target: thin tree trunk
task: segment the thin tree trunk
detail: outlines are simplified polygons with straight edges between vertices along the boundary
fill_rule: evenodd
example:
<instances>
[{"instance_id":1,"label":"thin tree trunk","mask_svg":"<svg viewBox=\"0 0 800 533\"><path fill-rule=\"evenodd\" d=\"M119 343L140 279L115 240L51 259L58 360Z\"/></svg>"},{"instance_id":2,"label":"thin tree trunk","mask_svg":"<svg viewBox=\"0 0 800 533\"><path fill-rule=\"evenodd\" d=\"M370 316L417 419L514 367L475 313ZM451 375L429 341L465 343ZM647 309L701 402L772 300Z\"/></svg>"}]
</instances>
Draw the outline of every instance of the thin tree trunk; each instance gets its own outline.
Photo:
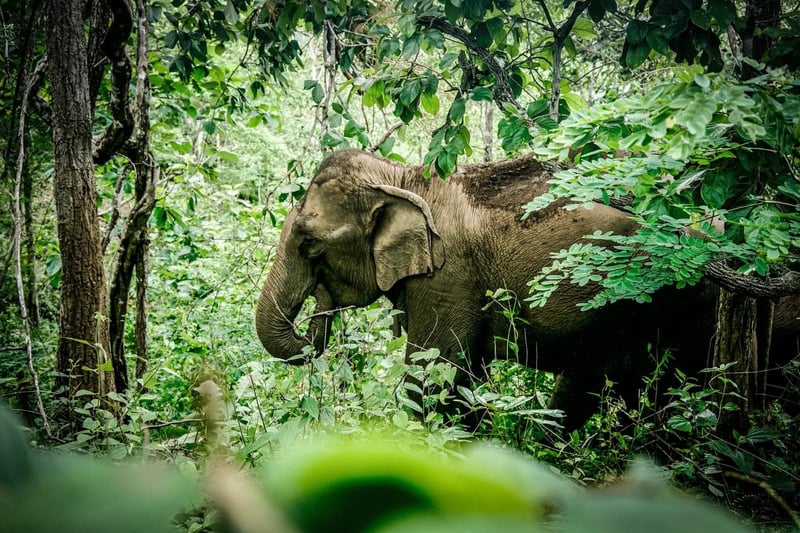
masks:
<instances>
[{"instance_id":1,"label":"thin tree trunk","mask_svg":"<svg viewBox=\"0 0 800 533\"><path fill-rule=\"evenodd\" d=\"M14 222L13 241L13 246L16 269L16 280L19 306L23 327L27 365L33 387L37 407L42 420L42 424L48 437L52 438L52 434L40 391L38 374L35 368L33 357L31 333L31 322L26 302L27 298L25 293L22 262L22 234L23 218L21 196L21 192L26 171L26 152L25 147L26 129L26 119L29 96L33 83L25 82L19 109L18 146L18 151L14 184L13 205L13 218ZM20 68L23 73L27 73L27 67L25 63L21 63ZM24 394L23 405L29 402L29 398ZM30 201L31 194L28 190L28 200ZM25 81L25 75L21 78Z\"/></svg>"},{"instance_id":2,"label":"thin tree trunk","mask_svg":"<svg viewBox=\"0 0 800 533\"><path fill-rule=\"evenodd\" d=\"M560 88L561 78L562 57L563 43L559 38L558 31L554 37L554 42L552 48L552 67L551 92L549 102L549 115L552 120L556 122L560 121L559 107L561 92Z\"/></svg>"},{"instance_id":3,"label":"thin tree trunk","mask_svg":"<svg viewBox=\"0 0 800 533\"><path fill-rule=\"evenodd\" d=\"M22 208L25 257L26 302L31 327L38 328L40 321L37 274L36 269L36 262L33 207L33 179L28 166L26 156L23 165L21 189L21 204Z\"/></svg>"},{"instance_id":4,"label":"thin tree trunk","mask_svg":"<svg viewBox=\"0 0 800 533\"><path fill-rule=\"evenodd\" d=\"M109 343L106 323L106 296L97 205L97 196L92 155L92 111L90 102L87 51L81 14L83 2L72 0L50 0L46 5L47 43L52 101L54 157L54 191L58 236L62 259L60 328L57 353L57 387L62 395L70 396L78 390L84 389L102 394L114 390L113 375L107 361Z\"/></svg>"},{"instance_id":5,"label":"thin tree trunk","mask_svg":"<svg viewBox=\"0 0 800 533\"><path fill-rule=\"evenodd\" d=\"M147 259L149 251L149 243L145 236L143 236L143 242L140 243L136 263L136 310L135 333L135 348L137 357L136 361L135 376L137 380L143 379L148 367L147 332L147 302L146 298L147 292Z\"/></svg>"},{"instance_id":6,"label":"thin tree trunk","mask_svg":"<svg viewBox=\"0 0 800 533\"><path fill-rule=\"evenodd\" d=\"M765 299L757 301L757 310L756 337L758 342L757 347L757 360L756 369L759 371L756 377L754 394L756 402L755 407L762 409L767 408L767 378L770 365L770 354L772 343L772 329L775 310L775 304L772 300Z\"/></svg>"}]
</instances>

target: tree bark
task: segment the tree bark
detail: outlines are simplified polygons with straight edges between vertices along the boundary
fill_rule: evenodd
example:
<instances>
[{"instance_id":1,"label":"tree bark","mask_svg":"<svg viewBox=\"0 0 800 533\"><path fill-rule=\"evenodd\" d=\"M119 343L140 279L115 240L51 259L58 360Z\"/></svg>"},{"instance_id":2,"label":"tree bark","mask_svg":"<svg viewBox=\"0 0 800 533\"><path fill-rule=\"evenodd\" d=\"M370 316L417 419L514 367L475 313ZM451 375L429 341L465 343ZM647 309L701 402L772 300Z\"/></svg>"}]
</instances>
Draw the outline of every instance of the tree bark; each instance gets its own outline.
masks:
<instances>
[{"instance_id":1,"label":"tree bark","mask_svg":"<svg viewBox=\"0 0 800 533\"><path fill-rule=\"evenodd\" d=\"M730 372L726 370L722 375L733 384L724 380L717 384L717 389L725 393L737 393L741 396L720 396L720 405L731 402L739 408L734 411L721 409L719 415L719 426L724 432L733 429L741 430L747 427L749 410L755 406L756 379L758 367L758 351L756 333L756 300L751 298L721 289L718 301L718 311L713 363L713 367L722 367L734 363L730 368Z\"/></svg>"},{"instance_id":2,"label":"tree bark","mask_svg":"<svg viewBox=\"0 0 800 533\"><path fill-rule=\"evenodd\" d=\"M137 356L135 370L135 378L138 380L143 379L148 367L148 363L149 359L147 347L147 301L146 297L147 293L147 258L149 251L149 244L145 235L139 247L137 256L135 272L136 274L136 308L135 331L135 348Z\"/></svg>"},{"instance_id":3,"label":"tree bark","mask_svg":"<svg viewBox=\"0 0 800 533\"><path fill-rule=\"evenodd\" d=\"M113 374L107 364L108 330L105 323L106 297L97 204L97 195L92 156L92 111L90 99L88 58L81 13L84 2L73 0L50 0L46 5L47 44L52 102L54 157L54 192L58 233L62 262L60 327L57 354L57 387L62 395L69 396L81 388L101 394L114 390Z\"/></svg>"},{"instance_id":4,"label":"tree bark","mask_svg":"<svg viewBox=\"0 0 800 533\"><path fill-rule=\"evenodd\" d=\"M39 327L40 319L37 275L36 270L36 262L33 209L33 178L27 163L27 153L24 158L21 178L21 203L23 219L23 228L25 255L26 306L31 327L35 328ZM22 134L27 136L27 131Z\"/></svg>"},{"instance_id":5,"label":"tree bark","mask_svg":"<svg viewBox=\"0 0 800 533\"><path fill-rule=\"evenodd\" d=\"M742 56L763 62L772 46L773 40L763 29L777 27L781 14L781 0L747 0L745 10L745 28L740 34L742 41ZM761 73L746 63L742 67L741 77L746 80L756 76Z\"/></svg>"}]
</instances>

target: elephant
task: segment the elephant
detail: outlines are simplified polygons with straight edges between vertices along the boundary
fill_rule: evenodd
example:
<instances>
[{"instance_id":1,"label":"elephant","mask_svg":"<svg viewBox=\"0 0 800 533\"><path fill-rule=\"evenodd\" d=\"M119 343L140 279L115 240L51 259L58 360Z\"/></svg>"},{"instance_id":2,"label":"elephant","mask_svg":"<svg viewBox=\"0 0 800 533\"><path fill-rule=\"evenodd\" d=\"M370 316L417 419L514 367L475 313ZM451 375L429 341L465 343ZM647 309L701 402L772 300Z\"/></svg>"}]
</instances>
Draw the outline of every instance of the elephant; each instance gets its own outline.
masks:
<instances>
[{"instance_id":1,"label":"elephant","mask_svg":"<svg viewBox=\"0 0 800 533\"><path fill-rule=\"evenodd\" d=\"M503 162L464 165L446 180L424 177L424 167L402 164L363 151L348 149L330 153L321 163L306 192L285 220L273 265L262 288L256 311L256 330L261 343L273 357L300 362L295 356L311 345L316 355L326 349L332 310L352 306L367 306L384 294L401 313L400 325L407 333L407 353L438 347L441 356L460 365L456 380L466 380L466 368L479 368L494 358L508 355L501 339L508 333L508 319L491 303L486 292L501 288L521 300L529 291L528 281L552 262L551 255L597 231L631 234L638 228L627 212L601 203L568 211L557 203L522 220L522 204L549 190L550 172L532 154ZM661 353L668 348L701 369L708 363L714 320L714 297L706 286L661 289L647 305L625 300L584 312L577 307L598 292L598 286L562 283L540 310L521 305L518 323L519 362L561 376L550 406L565 411L567 426L579 426L596 408L598 394L608 378L619 384L620 390L633 399L649 363L648 350ZM294 323L303 302L312 295L317 299L317 311L304 335L297 334Z\"/></svg>"}]
</instances>

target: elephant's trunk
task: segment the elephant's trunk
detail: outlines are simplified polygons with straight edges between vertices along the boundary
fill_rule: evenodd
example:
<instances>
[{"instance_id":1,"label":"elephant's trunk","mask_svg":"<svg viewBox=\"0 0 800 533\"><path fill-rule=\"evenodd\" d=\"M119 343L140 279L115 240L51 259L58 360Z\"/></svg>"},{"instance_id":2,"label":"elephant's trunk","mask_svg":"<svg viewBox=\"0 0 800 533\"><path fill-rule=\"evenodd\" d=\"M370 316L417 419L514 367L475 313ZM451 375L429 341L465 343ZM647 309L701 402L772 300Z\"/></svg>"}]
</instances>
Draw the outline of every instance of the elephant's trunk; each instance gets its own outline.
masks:
<instances>
[{"instance_id":1,"label":"elephant's trunk","mask_svg":"<svg viewBox=\"0 0 800 533\"><path fill-rule=\"evenodd\" d=\"M331 317L326 312L332 308L331 298L323 286L317 286L311 265L299 255L297 247L284 245L292 239L288 236L290 228L285 227L278 252L273 265L263 286L256 311L256 331L261 342L268 352L274 357L286 360L301 353L307 346L312 345L317 355L324 350L327 342ZM297 335L294 322L303 304L312 291L317 300L317 308L305 335ZM299 358L289 362L302 363L303 359ZM287 219L286 226L291 226L291 220Z\"/></svg>"}]
</instances>

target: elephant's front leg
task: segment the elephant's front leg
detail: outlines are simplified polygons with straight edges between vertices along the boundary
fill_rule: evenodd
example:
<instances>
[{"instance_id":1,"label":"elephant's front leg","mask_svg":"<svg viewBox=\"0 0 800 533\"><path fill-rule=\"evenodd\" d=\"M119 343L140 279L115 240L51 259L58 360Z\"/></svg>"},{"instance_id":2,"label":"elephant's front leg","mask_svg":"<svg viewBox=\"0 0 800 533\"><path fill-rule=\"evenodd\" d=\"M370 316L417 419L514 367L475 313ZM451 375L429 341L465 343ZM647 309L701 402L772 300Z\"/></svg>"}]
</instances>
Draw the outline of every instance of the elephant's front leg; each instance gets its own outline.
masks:
<instances>
[{"instance_id":1,"label":"elephant's front leg","mask_svg":"<svg viewBox=\"0 0 800 533\"><path fill-rule=\"evenodd\" d=\"M565 417L561 422L567 431L580 428L598 408L599 404L598 398L602 390L602 374L591 374L573 371L565 371L557 376L552 396L549 403L548 408L564 411Z\"/></svg>"},{"instance_id":2,"label":"elephant's front leg","mask_svg":"<svg viewBox=\"0 0 800 533\"><path fill-rule=\"evenodd\" d=\"M455 367L455 375L452 381L452 388L461 385L468 385L470 379L478 372L473 363L480 360L481 337L483 333L479 314L480 302L472 302L461 299L462 305L449 301L453 293L441 294L439 299L407 302L406 310L408 322L407 364L416 366L407 379L409 399L421 407L423 419L432 409L447 415L456 415L462 406L451 397L444 406L435 399L445 387L449 388L450 384L429 374L426 368L433 370L438 364L449 363ZM438 356L434 359L414 355L430 349L438 349ZM428 405L423 399L429 398Z\"/></svg>"}]
</instances>

